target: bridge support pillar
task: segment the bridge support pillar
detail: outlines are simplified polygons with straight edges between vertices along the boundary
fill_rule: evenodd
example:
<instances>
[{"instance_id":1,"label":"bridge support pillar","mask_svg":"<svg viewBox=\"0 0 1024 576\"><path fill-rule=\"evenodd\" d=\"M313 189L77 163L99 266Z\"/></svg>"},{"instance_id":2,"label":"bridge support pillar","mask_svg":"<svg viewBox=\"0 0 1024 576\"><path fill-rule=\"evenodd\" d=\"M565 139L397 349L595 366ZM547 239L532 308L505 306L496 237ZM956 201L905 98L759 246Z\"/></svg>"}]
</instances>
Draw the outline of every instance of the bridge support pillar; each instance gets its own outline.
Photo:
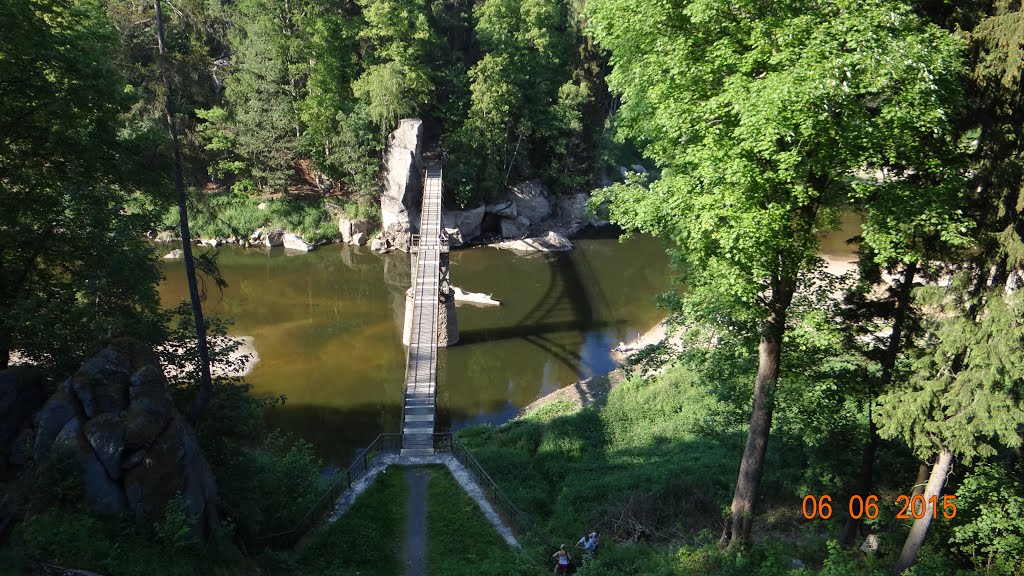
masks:
<instances>
[{"instance_id":1,"label":"bridge support pillar","mask_svg":"<svg viewBox=\"0 0 1024 576\"><path fill-rule=\"evenodd\" d=\"M459 339L457 316L454 292L450 282L450 254L445 243L439 257L440 277L439 289L438 332L438 347L445 347L451 346L457 343Z\"/></svg>"}]
</instances>

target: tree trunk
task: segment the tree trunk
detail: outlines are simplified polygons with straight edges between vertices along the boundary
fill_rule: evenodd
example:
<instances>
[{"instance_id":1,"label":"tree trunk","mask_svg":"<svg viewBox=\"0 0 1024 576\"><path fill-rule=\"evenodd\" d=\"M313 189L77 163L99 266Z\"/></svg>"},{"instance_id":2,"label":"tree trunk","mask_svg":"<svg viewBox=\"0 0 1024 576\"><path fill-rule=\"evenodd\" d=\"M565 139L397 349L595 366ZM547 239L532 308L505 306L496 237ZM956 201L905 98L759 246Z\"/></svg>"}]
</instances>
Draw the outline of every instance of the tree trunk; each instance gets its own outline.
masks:
<instances>
[{"instance_id":1,"label":"tree trunk","mask_svg":"<svg viewBox=\"0 0 1024 576\"><path fill-rule=\"evenodd\" d=\"M726 522L720 545L734 549L745 544L749 539L764 463L772 417L774 388L778 378L782 344L785 328L785 319L788 300L786 306L777 306L762 332L759 347L759 364L753 392L753 408L747 440L741 462L730 515Z\"/></svg>"},{"instance_id":2,"label":"tree trunk","mask_svg":"<svg viewBox=\"0 0 1024 576\"><path fill-rule=\"evenodd\" d=\"M202 308L202 303L197 280L188 220L187 199L183 182L179 142L174 119L175 113L174 102L171 96L171 85L166 76L166 51L161 6L161 0L154 0L156 16L158 48L161 59L161 72L165 90L165 114L172 145L173 159L173 177L178 207L179 224L190 299L198 344L198 351L200 366L200 381L199 388L194 399L189 418L193 426L197 427L208 404L212 393L212 385L206 329Z\"/></svg>"},{"instance_id":3,"label":"tree trunk","mask_svg":"<svg viewBox=\"0 0 1024 576\"><path fill-rule=\"evenodd\" d=\"M918 472L911 493L911 497L918 495L923 495L926 483L929 477L931 466L926 462L920 462Z\"/></svg>"},{"instance_id":4,"label":"tree trunk","mask_svg":"<svg viewBox=\"0 0 1024 576\"><path fill-rule=\"evenodd\" d=\"M895 306L893 313L893 326L882 362L882 371L880 379L880 390L886 391L891 383L896 362L903 343L903 331L909 308L914 280L917 270L917 263L905 267L897 290ZM869 423L868 438L863 451L862 468L856 493L866 500L873 488L873 468L879 443L876 425L873 420L869 403ZM839 540L840 546L851 547L859 534L863 521L863 517L858 519L848 516L842 533ZM871 389L869 402L873 402L877 392Z\"/></svg>"},{"instance_id":5,"label":"tree trunk","mask_svg":"<svg viewBox=\"0 0 1024 576\"><path fill-rule=\"evenodd\" d=\"M900 574L912 566L916 561L930 526L935 507L929 500L934 496L937 502L941 502L941 495L953 458L951 451L944 448L940 452L931 472L928 484L924 494L926 509L923 517L915 520L911 530L906 540L898 560L894 568L895 574Z\"/></svg>"}]
</instances>

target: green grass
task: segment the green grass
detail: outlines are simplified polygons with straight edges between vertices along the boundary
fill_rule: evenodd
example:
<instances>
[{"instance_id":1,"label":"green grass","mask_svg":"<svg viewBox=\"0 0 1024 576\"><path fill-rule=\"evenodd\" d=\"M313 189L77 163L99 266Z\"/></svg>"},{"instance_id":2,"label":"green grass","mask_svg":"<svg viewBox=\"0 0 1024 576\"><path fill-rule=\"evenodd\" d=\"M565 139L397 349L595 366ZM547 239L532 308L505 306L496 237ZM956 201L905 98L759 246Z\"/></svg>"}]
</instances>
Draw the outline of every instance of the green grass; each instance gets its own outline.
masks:
<instances>
[{"instance_id":1,"label":"green grass","mask_svg":"<svg viewBox=\"0 0 1024 576\"><path fill-rule=\"evenodd\" d=\"M227 238L233 236L247 239L256 228L283 229L301 236L309 243L336 238L339 234L337 218L326 207L327 199L314 197L306 198L287 197L275 200L265 200L254 196L228 192L203 194L193 193L189 208L190 225L193 236L197 238ZM349 217L373 217L373 209L355 202L347 201L340 208ZM177 207L172 205L161 220L161 226L166 229L177 231ZM263 211L257 207L264 201L267 205Z\"/></svg>"},{"instance_id":2,"label":"green grass","mask_svg":"<svg viewBox=\"0 0 1024 576\"><path fill-rule=\"evenodd\" d=\"M380 576L396 576L400 574L400 555L407 508L407 487L400 468L389 468L378 476L373 485L362 494L351 509L338 520L317 534L299 555L268 552L261 563L268 575L339 576L343 575Z\"/></svg>"},{"instance_id":3,"label":"green grass","mask_svg":"<svg viewBox=\"0 0 1024 576\"><path fill-rule=\"evenodd\" d=\"M572 544L590 529L621 533L621 537L670 537L713 528L721 518L721 504L731 493L743 439L742 433L724 423L720 403L694 384L690 374L678 368L650 382L631 380L613 389L604 408L594 406L576 411L566 404L554 404L500 427L474 427L459 434L506 493L554 538Z\"/></svg>"},{"instance_id":4,"label":"green grass","mask_svg":"<svg viewBox=\"0 0 1024 576\"><path fill-rule=\"evenodd\" d=\"M538 574L543 570L543 564L537 554L508 546L487 520L476 503L462 489L444 466L433 466L428 491L428 565L430 574L449 576L508 576Z\"/></svg>"}]
</instances>

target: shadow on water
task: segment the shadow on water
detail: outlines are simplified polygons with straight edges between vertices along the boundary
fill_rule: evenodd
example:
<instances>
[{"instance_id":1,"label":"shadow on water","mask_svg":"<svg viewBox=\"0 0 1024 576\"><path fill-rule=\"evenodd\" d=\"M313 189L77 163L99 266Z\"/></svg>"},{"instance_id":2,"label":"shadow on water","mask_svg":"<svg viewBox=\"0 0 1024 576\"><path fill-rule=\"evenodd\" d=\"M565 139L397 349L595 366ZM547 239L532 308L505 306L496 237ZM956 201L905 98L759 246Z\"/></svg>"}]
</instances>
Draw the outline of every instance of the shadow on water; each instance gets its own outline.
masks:
<instances>
[{"instance_id":1,"label":"shadow on water","mask_svg":"<svg viewBox=\"0 0 1024 576\"><path fill-rule=\"evenodd\" d=\"M608 310L610 306L598 282L593 282L588 286L578 268L578 262L589 268L589 260L585 253L581 252L573 257L563 253L544 255L549 264L547 283L543 294L516 325L473 329L460 332L459 346L464 346L510 339L521 339L556 359L568 368L579 373L593 373L593 366L587 366L578 345L568 345L557 341L551 335L572 332L584 332L624 326L625 322L618 320L598 320L592 298L596 293L604 310Z\"/></svg>"}]
</instances>

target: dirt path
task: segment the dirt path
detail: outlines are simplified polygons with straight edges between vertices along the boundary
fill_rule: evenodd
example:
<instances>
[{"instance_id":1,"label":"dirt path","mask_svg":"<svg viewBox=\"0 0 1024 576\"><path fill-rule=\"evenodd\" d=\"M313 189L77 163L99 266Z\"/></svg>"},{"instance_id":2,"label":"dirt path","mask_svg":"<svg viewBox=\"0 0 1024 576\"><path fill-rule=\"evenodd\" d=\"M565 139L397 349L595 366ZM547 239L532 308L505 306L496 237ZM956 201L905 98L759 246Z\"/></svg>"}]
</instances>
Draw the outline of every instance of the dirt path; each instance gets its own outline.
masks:
<instances>
[{"instance_id":1,"label":"dirt path","mask_svg":"<svg viewBox=\"0 0 1024 576\"><path fill-rule=\"evenodd\" d=\"M411 468L404 471L404 475L408 488L408 509L405 535L402 550L402 562L404 566L404 576L427 576L426 557L426 534L427 488L431 475L431 471L420 468Z\"/></svg>"}]
</instances>

